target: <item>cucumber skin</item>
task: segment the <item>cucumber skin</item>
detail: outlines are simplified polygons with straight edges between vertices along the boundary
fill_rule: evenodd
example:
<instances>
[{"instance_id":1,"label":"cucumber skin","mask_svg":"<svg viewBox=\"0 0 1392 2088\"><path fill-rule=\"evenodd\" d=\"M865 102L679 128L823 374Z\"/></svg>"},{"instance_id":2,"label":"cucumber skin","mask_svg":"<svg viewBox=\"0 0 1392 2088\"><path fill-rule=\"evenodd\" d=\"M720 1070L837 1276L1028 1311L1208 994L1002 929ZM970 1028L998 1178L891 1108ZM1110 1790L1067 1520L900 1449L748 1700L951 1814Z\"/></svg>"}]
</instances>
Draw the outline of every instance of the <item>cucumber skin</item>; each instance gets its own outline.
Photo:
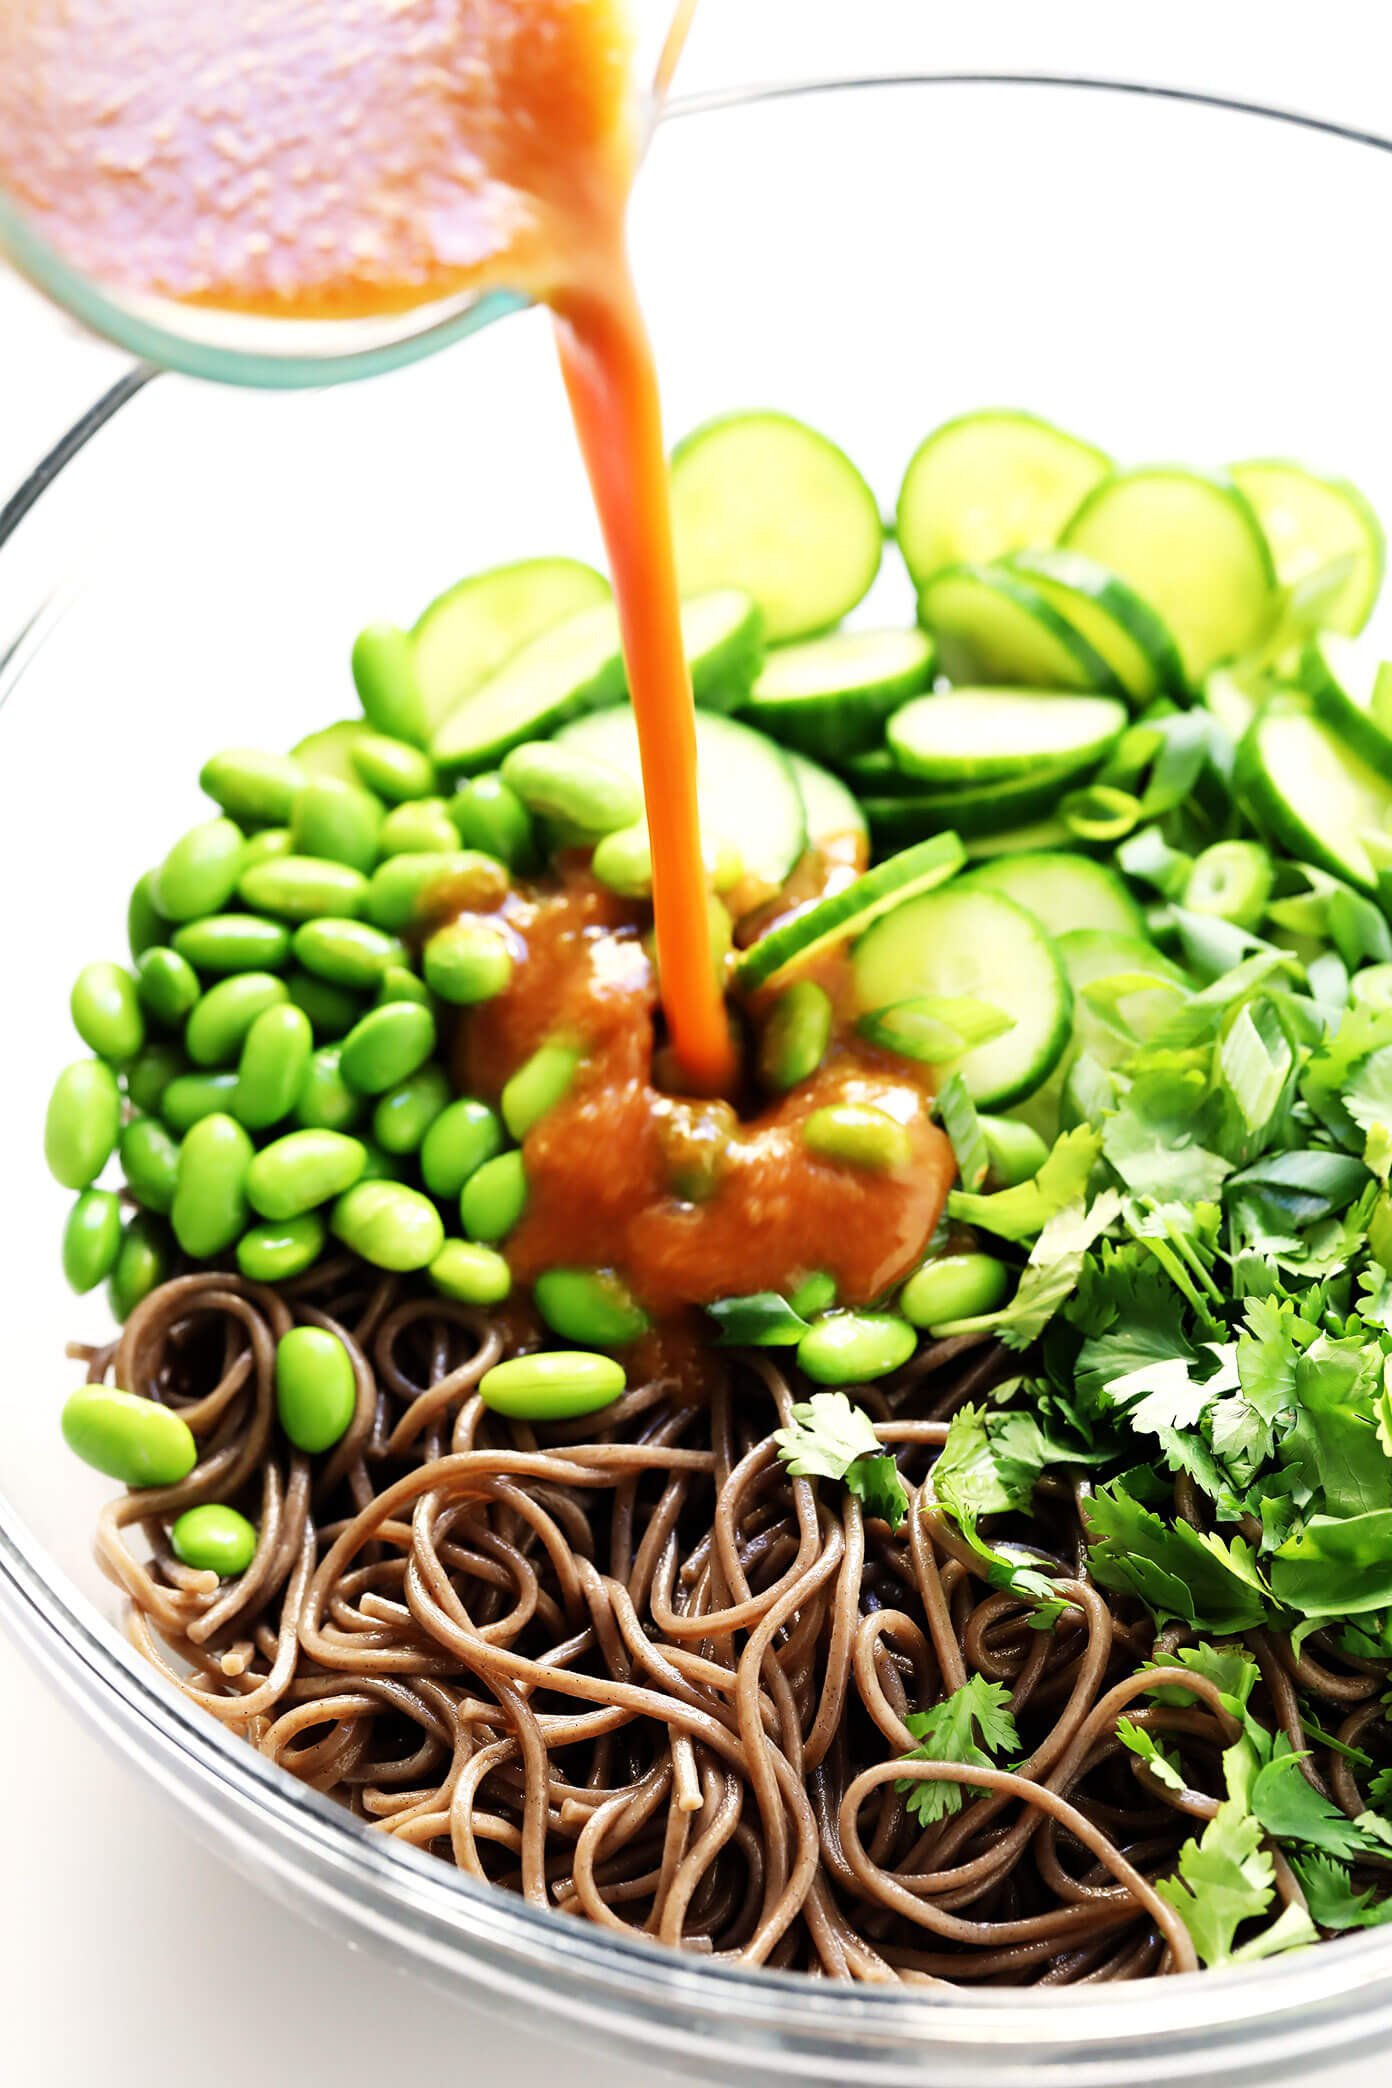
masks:
<instances>
[{"instance_id":1,"label":"cucumber skin","mask_svg":"<svg viewBox=\"0 0 1392 2088\"><path fill-rule=\"evenodd\" d=\"M1257 830L1300 862L1308 861L1369 894L1376 892L1376 881L1333 853L1290 807L1267 776L1261 754L1261 729L1268 720L1278 719L1290 704L1280 701L1260 712L1237 748L1235 784ZM1327 720L1319 720L1331 731Z\"/></svg>"},{"instance_id":2,"label":"cucumber skin","mask_svg":"<svg viewBox=\"0 0 1392 2088\"><path fill-rule=\"evenodd\" d=\"M1099 480L1115 470L1115 462L1107 453L1040 416L1019 408L975 409L953 417L929 432L917 445L905 470L896 502L894 533L916 589L946 565L962 562L960 558L950 558L922 568L906 544L905 511L910 502L912 481L923 461L942 440L950 440L964 429L987 422L1025 428L1033 435L1043 433L1081 457L1088 457L1095 463ZM989 555L997 558L1024 546L1013 544L1000 546Z\"/></svg>"},{"instance_id":3,"label":"cucumber skin","mask_svg":"<svg viewBox=\"0 0 1392 2088\"><path fill-rule=\"evenodd\" d=\"M1316 713L1372 767L1392 781L1392 738L1383 731L1370 714L1351 699L1326 661L1316 637L1308 641L1301 655L1299 672L1301 685L1311 697Z\"/></svg>"},{"instance_id":4,"label":"cucumber skin","mask_svg":"<svg viewBox=\"0 0 1392 2088\"><path fill-rule=\"evenodd\" d=\"M1147 940L1145 914L1128 891L1121 875L1106 864L1098 863L1071 850L1037 851L1002 856L992 863L979 865L972 873L972 885L1001 891L1033 913L1027 892L1013 889L1018 882L1027 886L1031 876L1047 874L1059 860L1080 866L1084 883L1100 893L1105 892L1115 917L1105 923L1081 919L1068 923L1068 928L1048 931L1058 933L1099 928L1104 932L1129 935L1138 941Z\"/></svg>"},{"instance_id":5,"label":"cucumber skin","mask_svg":"<svg viewBox=\"0 0 1392 2088\"><path fill-rule=\"evenodd\" d=\"M930 687L936 662L931 640L927 640L929 651L923 665L884 680L879 686L798 698L759 700L756 684L739 713L745 721L791 749L825 764L842 765L851 757L874 750L883 744L885 722L898 708Z\"/></svg>"},{"instance_id":6,"label":"cucumber skin","mask_svg":"<svg viewBox=\"0 0 1392 2088\"><path fill-rule=\"evenodd\" d=\"M1301 477L1330 491L1343 500L1364 526L1370 581L1365 593L1359 597L1352 622L1338 622L1330 625L1342 635L1356 636L1362 631L1376 605L1385 578L1387 549L1385 532L1378 514L1358 487L1345 478L1313 473L1294 461L1282 458L1253 458L1229 466L1232 477L1251 502L1261 521L1261 504L1257 493L1248 490L1243 478L1271 471Z\"/></svg>"},{"instance_id":7,"label":"cucumber skin","mask_svg":"<svg viewBox=\"0 0 1392 2088\"><path fill-rule=\"evenodd\" d=\"M968 580L1001 597L1042 629L1063 656L1073 661L1079 680L1071 684L1059 679L1050 685L1076 693L1100 693L1125 698L1124 688L1102 656L1034 586L1002 565L961 565L945 567L930 576L918 593L918 620L934 639L941 668L951 682L971 685L1036 686L1040 684L1011 683L1008 675L982 664L981 655L970 650L971 639L942 630L933 622L931 598L933 590L953 581Z\"/></svg>"},{"instance_id":8,"label":"cucumber skin","mask_svg":"<svg viewBox=\"0 0 1392 2088\"><path fill-rule=\"evenodd\" d=\"M1067 604L1054 601L1047 588L1053 586L1065 595L1077 591L1117 625L1134 648L1149 662L1155 676L1155 687L1147 692L1126 692L1132 702L1149 702L1159 695L1183 696L1187 689L1178 647L1163 620L1130 585L1084 554L1051 548L1037 552L1025 551L1011 555L1005 566L1035 584L1062 616L1068 617ZM1091 586L1082 569L1093 566L1096 576Z\"/></svg>"},{"instance_id":9,"label":"cucumber skin","mask_svg":"<svg viewBox=\"0 0 1392 2088\"><path fill-rule=\"evenodd\" d=\"M978 692L953 690L914 699L891 718L886 734L892 758L907 777L921 781L928 789L984 787L992 783L1007 783L1045 768L1062 773L1101 766L1126 730L1128 715L1120 699L1080 692L1060 692L1060 700L1092 702L1110 707L1113 728L1082 748L1056 755L1035 754L1018 763L1007 752L997 756L987 751L974 760L956 756L944 760L922 755L905 732L904 718L912 711L915 719L933 716L929 706ZM1051 700L1048 692L1011 689L990 692L1046 706Z\"/></svg>"},{"instance_id":10,"label":"cucumber skin","mask_svg":"<svg viewBox=\"0 0 1392 2088\"><path fill-rule=\"evenodd\" d=\"M999 832L1031 823L1054 812L1061 797L1081 783L1088 772L1069 769L1013 780L1010 785L916 793L865 794L860 800L878 848L899 848L943 830L954 830L966 837Z\"/></svg>"}]
</instances>

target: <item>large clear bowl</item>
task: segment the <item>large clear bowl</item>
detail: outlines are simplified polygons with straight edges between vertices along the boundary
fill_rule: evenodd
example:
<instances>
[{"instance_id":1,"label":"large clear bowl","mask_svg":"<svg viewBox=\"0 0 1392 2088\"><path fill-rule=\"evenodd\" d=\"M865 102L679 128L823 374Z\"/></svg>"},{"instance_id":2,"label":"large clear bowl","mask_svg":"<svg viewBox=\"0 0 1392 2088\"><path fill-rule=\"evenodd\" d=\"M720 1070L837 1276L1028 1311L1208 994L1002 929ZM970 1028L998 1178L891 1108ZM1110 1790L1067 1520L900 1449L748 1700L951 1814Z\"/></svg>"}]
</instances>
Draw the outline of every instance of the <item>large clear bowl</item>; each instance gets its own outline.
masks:
<instances>
[{"instance_id":1,"label":"large clear bowl","mask_svg":"<svg viewBox=\"0 0 1392 2088\"><path fill-rule=\"evenodd\" d=\"M0 546L0 984L6 1076L1 1086L0 1581L10 1625L91 1721L144 1764L232 1861L372 1948L502 2008L561 2018L576 2037L637 2048L712 2078L958 2084L1173 2082L1198 2072L1245 2082L1307 2074L1384 2040L1392 2028L1392 1938L1374 1933L1239 1973L1050 1995L989 1989L891 1993L701 1966L484 1892L438 1861L390 1845L252 1754L160 1683L122 1642L114 1598L89 1561L90 1522L105 1485L68 1459L57 1437L67 1337L101 1334L103 1307L67 1295L56 1267L64 1198L43 1172L38 1129L52 1072L75 1052L64 1009L69 978L87 956L122 952L125 891L197 810L199 761L222 742L281 744L351 709L348 643L368 616L405 619L460 572L526 551L596 552L596 538L541 315L507 317L446 356L359 386L290 398L217 391L178 378L134 385L65 457ZM887 508L917 436L944 416L985 401L1027 404L1132 458L1295 454L1351 474L1392 513L1382 244L1392 215L1392 157L1381 144L1260 112L1091 84L917 80L753 97L698 108L661 128L637 198L634 245L661 357L672 431L733 405L774 403L826 427L862 462Z\"/></svg>"}]
</instances>

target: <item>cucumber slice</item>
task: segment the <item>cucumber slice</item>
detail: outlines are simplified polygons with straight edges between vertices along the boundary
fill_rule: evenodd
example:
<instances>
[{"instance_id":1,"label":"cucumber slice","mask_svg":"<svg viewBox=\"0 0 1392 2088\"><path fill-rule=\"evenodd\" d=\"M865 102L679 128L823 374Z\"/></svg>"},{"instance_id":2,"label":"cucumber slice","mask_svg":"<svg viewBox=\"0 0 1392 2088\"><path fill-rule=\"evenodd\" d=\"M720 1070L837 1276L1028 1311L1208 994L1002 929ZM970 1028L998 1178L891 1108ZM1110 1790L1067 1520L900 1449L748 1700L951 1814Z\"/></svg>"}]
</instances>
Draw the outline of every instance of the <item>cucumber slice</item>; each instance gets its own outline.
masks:
<instances>
[{"instance_id":1,"label":"cucumber slice","mask_svg":"<svg viewBox=\"0 0 1392 2088\"><path fill-rule=\"evenodd\" d=\"M1044 597L1102 656L1127 697L1142 703L1157 695L1184 689L1183 669L1175 642L1161 618L1131 587L1105 567L1079 553L1058 548L1018 552L1006 562L1009 570L1023 575Z\"/></svg>"},{"instance_id":2,"label":"cucumber slice","mask_svg":"<svg viewBox=\"0 0 1392 2088\"><path fill-rule=\"evenodd\" d=\"M779 978L787 970L841 942L862 935L881 915L946 882L962 867L966 857L958 836L945 832L884 861L851 884L804 911L755 942L740 959L734 973L738 988L748 993Z\"/></svg>"},{"instance_id":3,"label":"cucumber slice","mask_svg":"<svg viewBox=\"0 0 1392 2088\"><path fill-rule=\"evenodd\" d=\"M1307 700L1289 696L1276 699L1257 716L1238 750L1236 779L1262 832L1300 860L1312 862L1368 891L1377 888L1377 869L1362 837L1370 833L1386 836L1392 828L1392 784L1343 741L1328 723L1312 714Z\"/></svg>"},{"instance_id":4,"label":"cucumber slice","mask_svg":"<svg viewBox=\"0 0 1392 2088\"><path fill-rule=\"evenodd\" d=\"M1222 724L1235 745L1241 740L1264 700L1255 694L1243 678L1227 669L1215 669L1205 676L1202 688L1202 702Z\"/></svg>"},{"instance_id":5,"label":"cucumber slice","mask_svg":"<svg viewBox=\"0 0 1392 2088\"><path fill-rule=\"evenodd\" d=\"M435 733L429 751L443 773L472 773L494 768L509 750L529 739L547 736L578 710L619 702L627 691L616 609L607 601L554 625L517 652L457 706Z\"/></svg>"},{"instance_id":6,"label":"cucumber slice","mask_svg":"<svg viewBox=\"0 0 1392 2088\"><path fill-rule=\"evenodd\" d=\"M1299 674L1301 683L1313 699L1315 709L1365 759L1383 774L1392 775L1392 714L1386 701L1387 687L1381 661L1364 644L1333 632L1313 636L1302 653Z\"/></svg>"},{"instance_id":7,"label":"cucumber slice","mask_svg":"<svg viewBox=\"0 0 1392 2088\"><path fill-rule=\"evenodd\" d=\"M786 744L827 759L838 759L881 743L885 718L903 702L931 685L934 657L932 642L919 630L836 632L825 637L776 649L769 655L744 709L749 722Z\"/></svg>"},{"instance_id":8,"label":"cucumber slice","mask_svg":"<svg viewBox=\"0 0 1392 2088\"><path fill-rule=\"evenodd\" d=\"M1024 547L1051 544L1091 487L1113 470L1106 454L1029 413L986 409L948 421L923 440L907 468L898 499L896 523L898 542L916 585L947 565L991 560Z\"/></svg>"},{"instance_id":9,"label":"cucumber slice","mask_svg":"<svg viewBox=\"0 0 1392 2088\"><path fill-rule=\"evenodd\" d=\"M1087 999L1087 989L1105 980L1155 980L1154 988L1139 984L1118 997L1116 1007L1121 1019L1141 1042L1148 1042L1179 1008L1179 993L1192 993L1194 986L1189 976L1145 938L1098 928L1080 928L1057 936L1056 949L1073 993L1073 1039L1068 1061L1084 1050L1105 1066L1119 1065L1139 1047L1105 1021Z\"/></svg>"},{"instance_id":10,"label":"cucumber slice","mask_svg":"<svg viewBox=\"0 0 1392 2088\"><path fill-rule=\"evenodd\" d=\"M807 827L801 794L785 753L765 736L738 721L704 709L696 713L700 814L704 839L711 849L725 845L740 857L745 875L774 891L785 881L806 847ZM581 716L556 733L557 742L618 769L642 784L637 735L632 709L626 704Z\"/></svg>"},{"instance_id":11,"label":"cucumber slice","mask_svg":"<svg viewBox=\"0 0 1392 2088\"><path fill-rule=\"evenodd\" d=\"M1279 602L1270 549L1250 502L1230 479L1169 467L1148 467L1112 474L1087 496L1063 533L1062 544L1110 567L1146 599L1174 636L1188 681L1196 687L1211 667L1254 648L1267 635Z\"/></svg>"},{"instance_id":12,"label":"cucumber slice","mask_svg":"<svg viewBox=\"0 0 1392 2088\"><path fill-rule=\"evenodd\" d=\"M1230 474L1254 508L1270 545L1280 585L1290 588L1336 560L1350 560L1349 574L1321 618L1334 631L1354 636L1363 628L1377 599L1385 569L1385 537L1377 516L1359 490L1346 480L1320 477L1291 462L1262 458L1232 465Z\"/></svg>"},{"instance_id":13,"label":"cucumber slice","mask_svg":"<svg viewBox=\"0 0 1392 2088\"><path fill-rule=\"evenodd\" d=\"M693 431L672 452L671 491L678 567L685 590L731 585L746 589L760 606L769 643L810 635L834 626L865 595L880 566L884 533L873 492L847 456L827 438L791 416L771 411L722 416Z\"/></svg>"},{"instance_id":14,"label":"cucumber slice","mask_svg":"<svg viewBox=\"0 0 1392 2088\"><path fill-rule=\"evenodd\" d=\"M1047 818L996 832L970 836L964 842L969 858L983 861L1016 854L1051 852L1076 846L1076 838L1062 820Z\"/></svg>"},{"instance_id":15,"label":"cucumber slice","mask_svg":"<svg viewBox=\"0 0 1392 2088\"><path fill-rule=\"evenodd\" d=\"M790 751L787 757L804 805L808 845L840 859L847 859L862 869L868 861L869 852L867 823L856 798L839 778L805 757Z\"/></svg>"},{"instance_id":16,"label":"cucumber slice","mask_svg":"<svg viewBox=\"0 0 1392 2088\"><path fill-rule=\"evenodd\" d=\"M1125 729L1129 718L1123 703L1106 697L980 688L957 688L915 699L893 714L886 731L890 750L901 770L930 782L969 784L1049 770L1068 775L1099 762Z\"/></svg>"},{"instance_id":17,"label":"cucumber slice","mask_svg":"<svg viewBox=\"0 0 1392 2088\"><path fill-rule=\"evenodd\" d=\"M1123 693L1105 660L1032 583L1000 566L961 566L943 569L926 582L919 596L918 619L935 639L941 669L953 682Z\"/></svg>"},{"instance_id":18,"label":"cucumber slice","mask_svg":"<svg viewBox=\"0 0 1392 2088\"><path fill-rule=\"evenodd\" d=\"M1045 931L1031 915L1005 895L976 887L973 881L908 900L878 920L854 947L853 970L857 1007L866 1014L918 997L979 1000L1003 1010L1013 1027L999 1038L971 1049L939 1069L942 1080L959 1071L978 1107L1000 1107L1019 1100L1043 1084L1061 1055L1070 1033L1071 997L1066 978Z\"/></svg>"},{"instance_id":19,"label":"cucumber slice","mask_svg":"<svg viewBox=\"0 0 1392 2088\"><path fill-rule=\"evenodd\" d=\"M726 713L746 705L764 661L762 614L752 596L739 588L716 588L683 599L680 610L682 636L696 704Z\"/></svg>"},{"instance_id":20,"label":"cucumber slice","mask_svg":"<svg viewBox=\"0 0 1392 2088\"><path fill-rule=\"evenodd\" d=\"M352 760L352 749L355 743L371 734L372 728L362 719L349 719L335 722L306 736L290 750L292 757L311 773L361 787L361 779Z\"/></svg>"},{"instance_id":21,"label":"cucumber slice","mask_svg":"<svg viewBox=\"0 0 1392 2088\"><path fill-rule=\"evenodd\" d=\"M503 662L546 629L608 599L610 585L595 569L566 557L544 557L510 563L466 578L435 599L423 612L413 630L417 670L429 728L433 733L460 703L501 667Z\"/></svg>"},{"instance_id":22,"label":"cucumber slice","mask_svg":"<svg viewBox=\"0 0 1392 2088\"><path fill-rule=\"evenodd\" d=\"M878 790L864 793L860 801L878 849L893 850L948 829L968 838L1009 830L1041 818L1053 811L1073 779L1051 771L1000 782L984 783L970 788L879 794Z\"/></svg>"},{"instance_id":23,"label":"cucumber slice","mask_svg":"<svg viewBox=\"0 0 1392 2088\"><path fill-rule=\"evenodd\" d=\"M1031 912L1050 933L1058 937L1079 930L1105 931L1135 938L1144 937L1145 916L1114 869L1072 853L1028 852L1006 856L977 868L972 875L973 886L1001 891Z\"/></svg>"}]
</instances>

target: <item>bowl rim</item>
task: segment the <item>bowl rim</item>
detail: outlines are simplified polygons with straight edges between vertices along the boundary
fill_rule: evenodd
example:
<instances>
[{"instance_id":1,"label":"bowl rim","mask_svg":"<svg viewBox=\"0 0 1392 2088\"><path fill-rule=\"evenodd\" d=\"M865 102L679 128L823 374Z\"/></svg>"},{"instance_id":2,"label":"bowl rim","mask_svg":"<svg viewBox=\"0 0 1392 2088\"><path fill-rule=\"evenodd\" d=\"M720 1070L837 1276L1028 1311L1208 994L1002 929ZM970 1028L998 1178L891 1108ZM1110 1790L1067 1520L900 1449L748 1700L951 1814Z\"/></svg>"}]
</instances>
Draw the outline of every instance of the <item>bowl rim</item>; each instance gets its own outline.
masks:
<instances>
[{"instance_id":1,"label":"bowl rim","mask_svg":"<svg viewBox=\"0 0 1392 2088\"><path fill-rule=\"evenodd\" d=\"M1017 1989L841 1987L797 1973L701 1963L647 1940L568 1921L465 1877L453 1866L380 1835L227 1732L150 1667L47 1557L7 1495L0 1489L0 1614L41 1672L118 1751L159 1772L205 1835L249 1871L271 1871L288 1896L340 1929L394 1945L430 1977L475 1988L484 2005L528 2007L591 2039L619 2037L685 2068L751 2063L839 2082L919 2082L930 2051L941 2085L1054 2080L1108 2088L1123 2074L1137 2088L1223 2067L1235 2084L1377 2044L1392 2031L1392 1938L1374 1930L1264 1964L1184 1975L1144 1987ZM888 89L1015 88L1129 96L1270 122L1390 154L1392 136L1260 101L1135 80L1063 73L976 70L869 74L749 85L674 99L664 121L800 99ZM0 551L81 451L159 372L139 361L92 403L0 507ZM18 684L66 606L54 596L12 634L0 630L0 707ZM460 329L449 319L430 335L430 346L445 345Z\"/></svg>"}]
</instances>

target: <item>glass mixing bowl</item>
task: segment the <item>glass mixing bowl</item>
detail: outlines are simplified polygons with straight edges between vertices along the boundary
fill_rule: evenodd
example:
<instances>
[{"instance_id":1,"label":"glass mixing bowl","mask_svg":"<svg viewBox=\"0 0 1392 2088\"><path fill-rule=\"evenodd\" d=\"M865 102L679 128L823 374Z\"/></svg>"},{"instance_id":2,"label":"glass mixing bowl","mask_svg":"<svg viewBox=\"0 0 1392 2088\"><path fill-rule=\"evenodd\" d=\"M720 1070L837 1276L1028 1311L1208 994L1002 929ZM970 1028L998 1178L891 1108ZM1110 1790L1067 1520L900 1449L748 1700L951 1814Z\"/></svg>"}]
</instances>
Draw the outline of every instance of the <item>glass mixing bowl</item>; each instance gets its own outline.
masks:
<instances>
[{"instance_id":1,"label":"glass mixing bowl","mask_svg":"<svg viewBox=\"0 0 1392 2088\"><path fill-rule=\"evenodd\" d=\"M1198 2072L1267 2083L1349 2057L1392 2031L1392 1939L1375 1932L1237 1973L1050 1995L997 1989L889 1992L703 1966L485 1892L440 1862L385 1843L182 1703L122 1641L114 1596L88 1560L92 1515L107 1487L62 1450L57 1410L74 1377L63 1342L104 1332L104 1307L66 1294L57 1265L64 1197L43 1172L38 1129L53 1072L75 1054L65 1008L69 979L88 956L121 953L128 886L199 811L199 762L228 741L279 746L353 708L347 650L359 624L381 614L405 621L459 573L529 551L596 553L597 541L541 314L523 312L479 332L452 353L360 385L289 398L213 390L178 377L126 384L13 503L0 558L0 857L7 1079L0 1086L5 1396L0 1412L0 1590L10 1625L88 1719L144 1765L232 1861L362 1942L500 2008L559 2018L577 2038L632 2047L709 2077L871 2084L1171 2083ZM1392 212L1392 148L1270 112L1084 83L915 79L709 101L662 125L637 194L633 239L664 375L671 431L736 404L777 404L826 428L861 462L888 508L916 439L944 416L978 404L1019 402L1134 458L1294 454L1351 474L1392 514L1381 243ZM889 574L870 613L908 611L907 583Z\"/></svg>"}]
</instances>

